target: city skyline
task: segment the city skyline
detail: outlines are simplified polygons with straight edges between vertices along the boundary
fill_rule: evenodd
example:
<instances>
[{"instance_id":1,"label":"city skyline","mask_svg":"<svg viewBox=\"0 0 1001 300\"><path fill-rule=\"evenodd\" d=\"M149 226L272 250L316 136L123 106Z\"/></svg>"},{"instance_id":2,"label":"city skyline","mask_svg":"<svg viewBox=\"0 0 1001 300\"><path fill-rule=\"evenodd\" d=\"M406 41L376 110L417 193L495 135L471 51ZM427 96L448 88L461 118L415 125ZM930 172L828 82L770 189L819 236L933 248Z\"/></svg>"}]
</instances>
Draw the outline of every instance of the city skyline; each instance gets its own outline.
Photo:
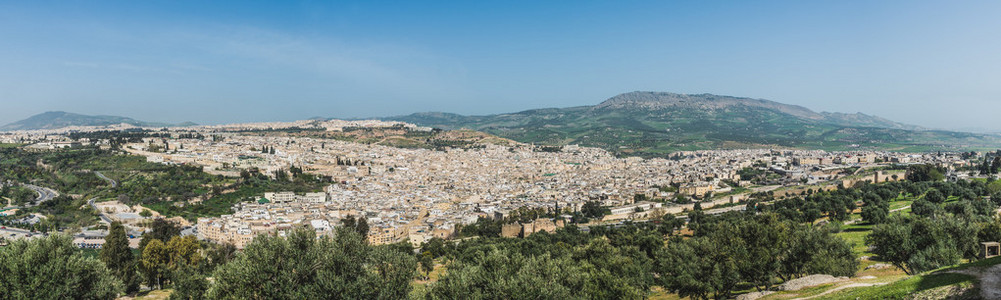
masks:
<instances>
[{"instance_id":1,"label":"city skyline","mask_svg":"<svg viewBox=\"0 0 1001 300\"><path fill-rule=\"evenodd\" d=\"M990 13L995 3L880 2L808 3L787 2L712 4L578 2L572 5L555 3L513 5L453 3L422 4L318 3L225 5L184 2L39 4L0 3L0 35L8 44L0 50L0 63L6 71L0 76L0 123L7 124L41 112L56 110L95 115L120 115L153 122L191 121L203 124L306 119L310 117L361 118L439 111L476 115L513 112L536 108L593 105L615 95L636 90L716 94L767 99L821 111L863 113L931 128L1000 130L1001 122L989 117L1001 105L996 101L1000 43L993 39L1001 25Z\"/></svg>"}]
</instances>

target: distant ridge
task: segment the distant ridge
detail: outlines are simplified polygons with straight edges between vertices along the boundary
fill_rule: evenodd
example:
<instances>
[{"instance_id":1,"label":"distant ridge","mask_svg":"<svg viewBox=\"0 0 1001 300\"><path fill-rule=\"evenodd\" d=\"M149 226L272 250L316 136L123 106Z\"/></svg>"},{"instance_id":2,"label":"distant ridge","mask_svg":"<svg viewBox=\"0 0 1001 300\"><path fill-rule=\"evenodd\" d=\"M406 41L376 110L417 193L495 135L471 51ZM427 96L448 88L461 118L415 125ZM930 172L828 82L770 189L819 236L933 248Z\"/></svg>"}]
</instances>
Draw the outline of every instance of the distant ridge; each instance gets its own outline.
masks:
<instances>
[{"instance_id":1,"label":"distant ridge","mask_svg":"<svg viewBox=\"0 0 1001 300\"><path fill-rule=\"evenodd\" d=\"M785 104L769 100L709 94L683 94L660 92L638 91L617 95L593 106L536 109L513 113L477 116L469 116L440 112L429 112L383 118L445 129L465 128L482 131L521 142L551 145L575 144L602 148L622 155L661 156L671 152L683 150L758 148L783 148L845 150L861 149L898 151L977 150L995 149L1001 145L1001 138L995 135L933 130L861 113L842 113L816 112L801 106Z\"/></svg>"},{"instance_id":2,"label":"distant ridge","mask_svg":"<svg viewBox=\"0 0 1001 300\"><path fill-rule=\"evenodd\" d=\"M142 127L175 127L192 126L197 124L190 122L186 122L178 124L171 124L139 121L128 117L100 115L95 116L78 114L61 111L49 111L29 117L29 118L2 126L0 130L8 131L17 130L26 130L55 129L74 126L106 126L122 124L127 124Z\"/></svg>"},{"instance_id":3,"label":"distant ridge","mask_svg":"<svg viewBox=\"0 0 1001 300\"><path fill-rule=\"evenodd\" d=\"M594 109L638 109L658 110L672 108L717 109L741 105L751 107L756 107L775 110L802 118L819 120L825 117L801 106L784 104L768 100L706 94L696 94L692 95L663 92L650 92L636 91L615 96L597 105Z\"/></svg>"}]
</instances>

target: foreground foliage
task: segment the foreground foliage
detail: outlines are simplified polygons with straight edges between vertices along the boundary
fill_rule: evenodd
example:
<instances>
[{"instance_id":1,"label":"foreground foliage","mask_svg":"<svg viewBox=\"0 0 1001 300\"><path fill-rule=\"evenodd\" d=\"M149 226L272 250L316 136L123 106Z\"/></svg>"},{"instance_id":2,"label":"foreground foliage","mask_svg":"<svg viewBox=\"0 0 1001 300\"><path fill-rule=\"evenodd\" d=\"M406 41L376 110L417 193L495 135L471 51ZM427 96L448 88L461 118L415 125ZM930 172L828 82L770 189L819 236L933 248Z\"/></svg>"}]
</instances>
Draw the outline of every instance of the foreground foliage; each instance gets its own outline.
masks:
<instances>
[{"instance_id":1,"label":"foreground foliage","mask_svg":"<svg viewBox=\"0 0 1001 300\"><path fill-rule=\"evenodd\" d=\"M335 237L317 237L313 231L303 229L293 231L286 237L260 235L232 261L218 268L213 274L215 281L208 289L208 297L219 299L321 299L333 297L349 299L404 299L410 291L410 282L416 273L416 260L411 253L401 253L386 247L371 247L355 232L347 230L338 230Z\"/></svg>"},{"instance_id":2,"label":"foreground foliage","mask_svg":"<svg viewBox=\"0 0 1001 300\"><path fill-rule=\"evenodd\" d=\"M70 237L62 235L53 235L46 237L28 240L15 240L5 247L0 247L0 299L109 299L118 295L123 288L121 282L97 259L85 257L72 243Z\"/></svg>"}]
</instances>

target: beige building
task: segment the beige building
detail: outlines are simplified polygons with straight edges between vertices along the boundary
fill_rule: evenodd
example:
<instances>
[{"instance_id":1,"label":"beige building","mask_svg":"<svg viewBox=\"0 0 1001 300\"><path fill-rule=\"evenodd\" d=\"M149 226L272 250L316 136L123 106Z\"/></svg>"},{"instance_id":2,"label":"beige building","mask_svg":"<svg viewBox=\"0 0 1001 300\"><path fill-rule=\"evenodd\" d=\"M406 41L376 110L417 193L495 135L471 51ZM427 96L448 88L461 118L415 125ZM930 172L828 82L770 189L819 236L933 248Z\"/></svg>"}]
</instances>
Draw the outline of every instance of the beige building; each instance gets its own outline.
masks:
<instances>
[{"instance_id":1,"label":"beige building","mask_svg":"<svg viewBox=\"0 0 1001 300\"><path fill-rule=\"evenodd\" d=\"M501 235L504 237L526 237L538 232L545 231L551 233L560 228L564 228L565 224L563 220L556 220L540 218L528 223L515 223L503 225Z\"/></svg>"},{"instance_id":2,"label":"beige building","mask_svg":"<svg viewBox=\"0 0 1001 300\"><path fill-rule=\"evenodd\" d=\"M682 194L694 196L702 196L709 192L713 192L713 185L706 183L698 183L696 184L686 184L679 187L679 193Z\"/></svg>"}]
</instances>

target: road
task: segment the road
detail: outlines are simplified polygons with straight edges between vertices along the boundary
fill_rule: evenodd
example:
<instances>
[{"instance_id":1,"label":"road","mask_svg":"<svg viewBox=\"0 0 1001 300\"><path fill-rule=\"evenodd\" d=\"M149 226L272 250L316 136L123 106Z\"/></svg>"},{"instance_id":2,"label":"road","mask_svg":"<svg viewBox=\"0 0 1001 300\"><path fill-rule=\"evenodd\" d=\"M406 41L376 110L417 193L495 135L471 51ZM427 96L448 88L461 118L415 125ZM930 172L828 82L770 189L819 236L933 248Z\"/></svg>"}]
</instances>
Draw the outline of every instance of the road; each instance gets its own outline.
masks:
<instances>
[{"instance_id":1,"label":"road","mask_svg":"<svg viewBox=\"0 0 1001 300\"><path fill-rule=\"evenodd\" d=\"M117 188L118 184L119 183L115 180L105 176L104 174L99 171L94 171L94 174L98 176L100 178L110 183L112 188Z\"/></svg>"},{"instance_id":2,"label":"road","mask_svg":"<svg viewBox=\"0 0 1001 300\"><path fill-rule=\"evenodd\" d=\"M92 198L87 201L88 205L89 205L94 208L94 210L98 212L100 217L102 221L108 224L111 224L112 222L110 218L104 214L104 212L99 209L98 208L95 203L96 198Z\"/></svg>"},{"instance_id":3,"label":"road","mask_svg":"<svg viewBox=\"0 0 1001 300\"><path fill-rule=\"evenodd\" d=\"M18 228L7 227L0 230L0 236L8 241L26 238L38 237L46 235L36 232L31 232L31 231Z\"/></svg>"},{"instance_id":4,"label":"road","mask_svg":"<svg viewBox=\"0 0 1001 300\"><path fill-rule=\"evenodd\" d=\"M24 184L23 186L34 191L39 195L33 203L26 204L27 207L37 206L39 204L43 202L48 201L60 195L54 190L47 188L29 184Z\"/></svg>"}]
</instances>

